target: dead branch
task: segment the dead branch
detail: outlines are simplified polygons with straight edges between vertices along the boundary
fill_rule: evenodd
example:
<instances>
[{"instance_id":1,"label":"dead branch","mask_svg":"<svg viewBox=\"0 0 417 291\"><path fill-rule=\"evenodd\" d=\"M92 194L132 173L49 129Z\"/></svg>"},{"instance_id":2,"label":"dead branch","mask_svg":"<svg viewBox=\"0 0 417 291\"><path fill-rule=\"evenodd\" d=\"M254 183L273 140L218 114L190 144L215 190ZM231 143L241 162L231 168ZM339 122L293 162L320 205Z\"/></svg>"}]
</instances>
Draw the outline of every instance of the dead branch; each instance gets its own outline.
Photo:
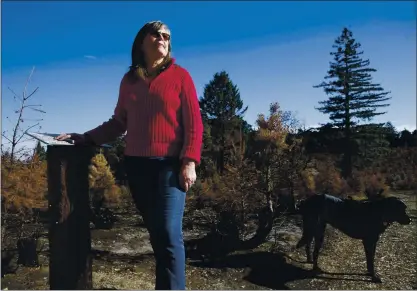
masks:
<instances>
[{"instance_id":1,"label":"dead branch","mask_svg":"<svg viewBox=\"0 0 417 291\"><path fill-rule=\"evenodd\" d=\"M22 143L32 139L22 139L28 131L38 126L43 119L27 119L23 118L25 109L30 109L37 112L42 114L47 113L43 110L38 108L43 105L35 104L27 104L27 101L38 91L39 87L36 87L33 91L28 94L28 86L34 73L35 67L33 67L27 79L26 80L22 94L20 97L12 88L8 87L9 91L13 94L13 98L20 101L20 107L14 112L18 115L16 121L12 128L11 132L11 136L6 133L9 131L3 131L2 136L6 141L10 143L10 158L12 165L16 158L18 154L24 153L20 156L25 156L26 147L23 147L18 150L18 146ZM24 121L30 121L37 122L34 124L29 124L26 128L22 128L22 123L27 123ZM5 118L12 122L9 117ZM2 145L2 151L3 149L3 143Z\"/></svg>"}]
</instances>

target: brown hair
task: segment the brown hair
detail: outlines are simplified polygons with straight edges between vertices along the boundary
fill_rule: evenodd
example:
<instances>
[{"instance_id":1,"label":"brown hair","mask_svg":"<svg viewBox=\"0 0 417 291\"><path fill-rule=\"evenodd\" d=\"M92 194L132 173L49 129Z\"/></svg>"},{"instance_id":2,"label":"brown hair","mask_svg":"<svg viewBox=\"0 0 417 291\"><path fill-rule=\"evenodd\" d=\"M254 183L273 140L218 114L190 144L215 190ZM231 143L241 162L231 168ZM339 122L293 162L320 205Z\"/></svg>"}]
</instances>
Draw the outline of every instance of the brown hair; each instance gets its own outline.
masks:
<instances>
[{"instance_id":1,"label":"brown hair","mask_svg":"<svg viewBox=\"0 0 417 291\"><path fill-rule=\"evenodd\" d=\"M128 74L131 80L136 80L140 78L144 79L147 75L146 62L144 53L142 49L142 44L147 34L154 31L158 31L161 27L165 27L168 29L167 25L160 21L152 21L147 23L140 29L135 38L132 46L131 57L131 63ZM171 41L169 41L168 52L167 56L165 57L163 61L160 65L160 68L164 66L172 60L171 56L171 52L172 48L171 45Z\"/></svg>"}]
</instances>

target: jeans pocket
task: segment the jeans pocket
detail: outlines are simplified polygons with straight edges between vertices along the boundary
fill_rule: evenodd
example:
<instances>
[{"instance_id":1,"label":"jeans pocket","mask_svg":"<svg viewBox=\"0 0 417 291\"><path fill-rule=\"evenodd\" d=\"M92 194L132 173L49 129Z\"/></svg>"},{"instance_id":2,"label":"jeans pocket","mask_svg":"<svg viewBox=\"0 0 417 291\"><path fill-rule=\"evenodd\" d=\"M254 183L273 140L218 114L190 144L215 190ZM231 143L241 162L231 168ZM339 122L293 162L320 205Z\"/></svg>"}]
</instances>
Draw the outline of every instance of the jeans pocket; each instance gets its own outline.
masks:
<instances>
[{"instance_id":1,"label":"jeans pocket","mask_svg":"<svg viewBox=\"0 0 417 291\"><path fill-rule=\"evenodd\" d=\"M163 171L159 172L161 173L161 181L160 179L161 184L165 186L166 187L173 187L184 193L186 192L184 188L181 186L180 177L180 167L181 166L176 163L165 166Z\"/></svg>"}]
</instances>

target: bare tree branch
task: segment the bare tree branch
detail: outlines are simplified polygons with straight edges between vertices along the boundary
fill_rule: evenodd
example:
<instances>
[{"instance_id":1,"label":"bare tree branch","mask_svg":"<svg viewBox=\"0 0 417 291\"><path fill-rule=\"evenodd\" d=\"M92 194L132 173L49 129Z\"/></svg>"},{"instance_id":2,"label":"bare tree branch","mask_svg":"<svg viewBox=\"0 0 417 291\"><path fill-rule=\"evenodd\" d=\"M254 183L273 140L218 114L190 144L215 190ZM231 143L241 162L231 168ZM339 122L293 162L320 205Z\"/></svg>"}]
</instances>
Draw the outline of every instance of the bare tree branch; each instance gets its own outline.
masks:
<instances>
[{"instance_id":1,"label":"bare tree branch","mask_svg":"<svg viewBox=\"0 0 417 291\"><path fill-rule=\"evenodd\" d=\"M34 119L30 119L26 118L21 120L25 121L23 122L32 121L40 123L38 122L42 121L44 120L42 118Z\"/></svg>"},{"instance_id":2,"label":"bare tree branch","mask_svg":"<svg viewBox=\"0 0 417 291\"><path fill-rule=\"evenodd\" d=\"M27 100L26 95L27 91L27 87L30 82L35 69L35 67L33 67L27 79L24 87L23 96L23 100ZM33 95L34 91L32 94L29 95ZM35 92L37 89L36 87Z\"/></svg>"},{"instance_id":3,"label":"bare tree branch","mask_svg":"<svg viewBox=\"0 0 417 291\"><path fill-rule=\"evenodd\" d=\"M36 93L39 88L38 86L35 90L26 97L25 96L25 101L29 99L30 97Z\"/></svg>"},{"instance_id":4,"label":"bare tree branch","mask_svg":"<svg viewBox=\"0 0 417 291\"><path fill-rule=\"evenodd\" d=\"M42 113L46 113L46 111L39 109L34 108L30 108L31 110L36 111Z\"/></svg>"},{"instance_id":5,"label":"bare tree branch","mask_svg":"<svg viewBox=\"0 0 417 291\"><path fill-rule=\"evenodd\" d=\"M23 133L18 139L16 142L19 143L20 141L27 132L31 129L39 125L39 123L38 123L34 125L33 125L26 129Z\"/></svg>"},{"instance_id":6,"label":"bare tree branch","mask_svg":"<svg viewBox=\"0 0 417 291\"><path fill-rule=\"evenodd\" d=\"M27 147L26 146L22 146L21 148L15 151L15 154L20 154L21 152L25 152Z\"/></svg>"},{"instance_id":7,"label":"bare tree branch","mask_svg":"<svg viewBox=\"0 0 417 291\"><path fill-rule=\"evenodd\" d=\"M40 107L43 105L27 105L23 108L28 108L35 111L43 113L47 113L45 111L37 108L33 108L36 107Z\"/></svg>"},{"instance_id":8,"label":"bare tree branch","mask_svg":"<svg viewBox=\"0 0 417 291\"><path fill-rule=\"evenodd\" d=\"M23 101L21 97L16 94L9 86L8 88L9 92L10 90L14 96L14 99L20 99L18 100L22 102Z\"/></svg>"},{"instance_id":9,"label":"bare tree branch","mask_svg":"<svg viewBox=\"0 0 417 291\"><path fill-rule=\"evenodd\" d=\"M13 143L11 139L9 139L3 132L2 134L3 139L4 138L11 143Z\"/></svg>"},{"instance_id":10,"label":"bare tree branch","mask_svg":"<svg viewBox=\"0 0 417 291\"><path fill-rule=\"evenodd\" d=\"M29 94L27 94L28 86L34 73L35 67L33 67L25 83L23 91L22 96L18 96L15 91L8 87L9 91L12 93L15 100L18 99L20 100L20 107L14 112L18 115L16 122L13 127L11 131L11 136L7 135L7 131L3 131L2 135L5 140L11 143L10 156L11 162L13 163L18 154L23 153L21 156L28 152L26 146L21 147L23 148L18 149L18 145L22 143L33 139L29 138L30 139L22 139L28 131L38 126L40 127L39 123L43 120L42 118L36 119L27 119L23 117L24 111L27 108L43 114L47 112L39 108L43 105L33 104L26 104L27 100L30 98L38 91L39 87L37 87ZM32 125L28 125L25 130L21 127L22 123L25 123L30 122L37 122ZM10 118L6 117L10 122L12 122Z\"/></svg>"}]
</instances>

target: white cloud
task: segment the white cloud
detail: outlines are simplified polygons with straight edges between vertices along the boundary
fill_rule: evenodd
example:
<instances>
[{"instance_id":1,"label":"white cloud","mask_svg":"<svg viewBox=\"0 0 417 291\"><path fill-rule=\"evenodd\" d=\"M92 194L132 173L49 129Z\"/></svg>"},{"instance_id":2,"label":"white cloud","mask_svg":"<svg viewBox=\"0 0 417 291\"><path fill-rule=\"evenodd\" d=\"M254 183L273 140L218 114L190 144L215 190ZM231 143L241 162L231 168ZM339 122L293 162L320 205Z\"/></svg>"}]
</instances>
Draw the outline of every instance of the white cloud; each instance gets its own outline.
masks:
<instances>
[{"instance_id":1,"label":"white cloud","mask_svg":"<svg viewBox=\"0 0 417 291\"><path fill-rule=\"evenodd\" d=\"M406 124L397 124L396 122L392 122L393 126L395 127L397 131L401 131L405 129L409 130L411 132L415 130L416 130L416 125ZM317 128L321 127L321 124L317 123L316 124L312 124L308 126L305 127L307 128ZM324 121L323 124L325 123Z\"/></svg>"},{"instance_id":2,"label":"white cloud","mask_svg":"<svg viewBox=\"0 0 417 291\"><path fill-rule=\"evenodd\" d=\"M411 132L415 130L416 130L416 125L404 124L400 125L394 125L398 131L401 131L406 129L407 130Z\"/></svg>"},{"instance_id":3,"label":"white cloud","mask_svg":"<svg viewBox=\"0 0 417 291\"><path fill-rule=\"evenodd\" d=\"M97 58L97 57L92 55L84 55L84 58L94 60L98 59Z\"/></svg>"}]
</instances>

